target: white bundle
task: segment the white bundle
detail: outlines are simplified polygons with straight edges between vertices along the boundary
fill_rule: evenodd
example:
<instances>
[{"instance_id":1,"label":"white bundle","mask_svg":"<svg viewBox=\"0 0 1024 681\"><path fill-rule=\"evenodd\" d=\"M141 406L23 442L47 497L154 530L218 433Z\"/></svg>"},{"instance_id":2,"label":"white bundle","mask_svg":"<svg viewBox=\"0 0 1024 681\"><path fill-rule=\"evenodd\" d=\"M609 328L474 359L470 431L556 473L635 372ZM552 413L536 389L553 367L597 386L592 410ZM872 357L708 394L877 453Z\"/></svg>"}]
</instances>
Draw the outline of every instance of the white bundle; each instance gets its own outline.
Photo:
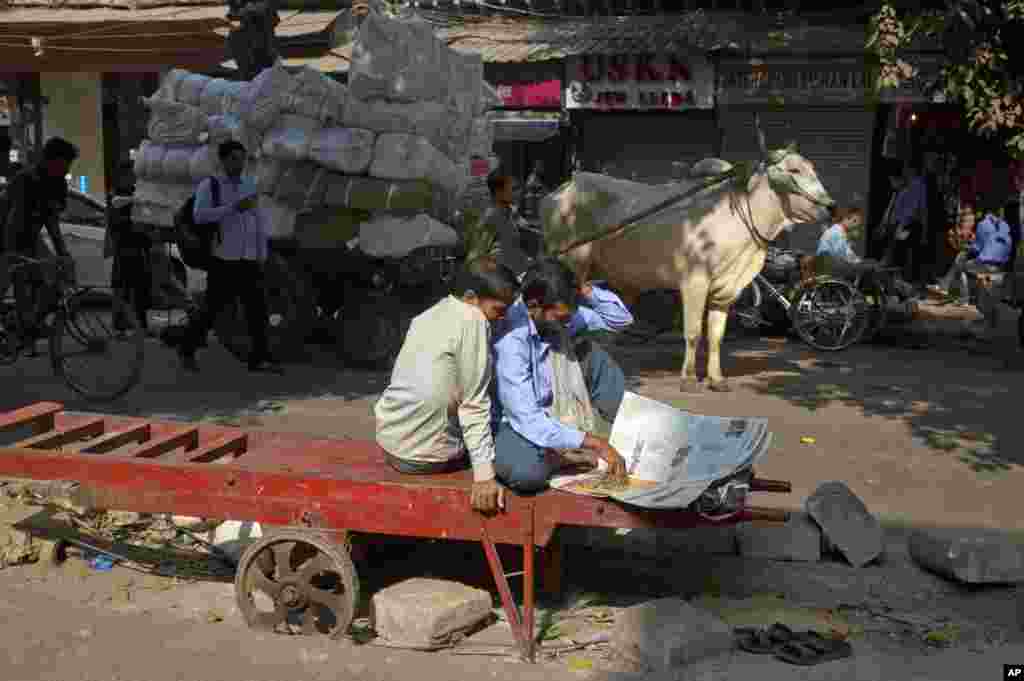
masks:
<instances>
[{"instance_id":1,"label":"white bundle","mask_svg":"<svg viewBox=\"0 0 1024 681\"><path fill-rule=\"evenodd\" d=\"M483 74L483 62L480 54L466 54L450 51L448 62L446 89L444 101L450 112L454 112L456 116L471 118L477 114L481 105L484 79Z\"/></svg>"},{"instance_id":2,"label":"white bundle","mask_svg":"<svg viewBox=\"0 0 1024 681\"><path fill-rule=\"evenodd\" d=\"M374 151L374 158L369 171L372 176L384 179L401 180L416 180L421 179L451 191L457 191L460 183L455 165L442 153L424 138L405 134L386 134L379 136Z\"/></svg>"},{"instance_id":3,"label":"white bundle","mask_svg":"<svg viewBox=\"0 0 1024 681\"><path fill-rule=\"evenodd\" d=\"M241 93L240 114L245 123L256 131L262 132L274 126L280 118L284 104L284 97L291 90L292 78L279 60L271 67L262 71Z\"/></svg>"},{"instance_id":4,"label":"white bundle","mask_svg":"<svg viewBox=\"0 0 1024 681\"><path fill-rule=\"evenodd\" d=\"M178 101L178 93L180 88L181 82L191 74L183 69L172 69L164 76L156 93L154 93L153 98L171 101Z\"/></svg>"},{"instance_id":5,"label":"white bundle","mask_svg":"<svg viewBox=\"0 0 1024 681\"><path fill-rule=\"evenodd\" d=\"M134 163L134 175L140 179L155 178L159 177L159 174L167 148L144 139L137 151Z\"/></svg>"},{"instance_id":6,"label":"white bundle","mask_svg":"<svg viewBox=\"0 0 1024 681\"><path fill-rule=\"evenodd\" d=\"M359 175L366 172L372 162L376 135L372 132L364 129L335 127L319 130L313 134L309 157L315 162L330 169L351 175Z\"/></svg>"},{"instance_id":7,"label":"white bundle","mask_svg":"<svg viewBox=\"0 0 1024 681\"><path fill-rule=\"evenodd\" d=\"M157 206L171 207L175 209L180 208L196 190L197 185L192 183L164 183L143 180L136 184L132 201Z\"/></svg>"},{"instance_id":8,"label":"white bundle","mask_svg":"<svg viewBox=\"0 0 1024 681\"><path fill-rule=\"evenodd\" d=\"M412 103L389 102L381 99L365 100L349 96L345 104L344 121L346 126L371 130L378 133L400 133L418 135L426 138L436 146L442 145L446 139L449 113L444 105L438 102L427 101Z\"/></svg>"},{"instance_id":9,"label":"white bundle","mask_svg":"<svg viewBox=\"0 0 1024 681\"><path fill-rule=\"evenodd\" d=\"M343 124L345 109L348 97L348 88L343 84L332 78L327 78L328 95L325 102L324 117L324 121L325 125L334 126Z\"/></svg>"},{"instance_id":10,"label":"white bundle","mask_svg":"<svg viewBox=\"0 0 1024 681\"><path fill-rule=\"evenodd\" d=\"M220 174L221 167L219 159L217 147L213 145L208 144L195 149L189 160L189 174L192 181L198 183L203 179L211 176Z\"/></svg>"},{"instance_id":11,"label":"white bundle","mask_svg":"<svg viewBox=\"0 0 1024 681\"><path fill-rule=\"evenodd\" d=\"M207 138L208 120L201 110L193 106L172 100L150 98L143 101L151 112L147 132L149 139L158 144L196 144L205 142Z\"/></svg>"},{"instance_id":12,"label":"white bundle","mask_svg":"<svg viewBox=\"0 0 1024 681\"><path fill-rule=\"evenodd\" d=\"M237 118L227 115L214 115L207 118L207 131L210 144L219 144L225 141L234 139L240 141L242 136L242 124Z\"/></svg>"},{"instance_id":13,"label":"white bundle","mask_svg":"<svg viewBox=\"0 0 1024 681\"><path fill-rule=\"evenodd\" d=\"M292 114L287 114L263 137L262 153L270 158L288 161L300 161L309 159L314 133L321 128L320 120Z\"/></svg>"},{"instance_id":14,"label":"white bundle","mask_svg":"<svg viewBox=\"0 0 1024 681\"><path fill-rule=\"evenodd\" d=\"M298 210L267 195L261 195L259 199L259 207L262 212L272 238L286 238L294 235L296 219Z\"/></svg>"},{"instance_id":15,"label":"white bundle","mask_svg":"<svg viewBox=\"0 0 1024 681\"><path fill-rule=\"evenodd\" d=\"M249 86L249 82L237 81L227 81L225 93L223 99L223 114L229 116L240 119L242 110L242 98L245 91Z\"/></svg>"},{"instance_id":16,"label":"white bundle","mask_svg":"<svg viewBox=\"0 0 1024 681\"><path fill-rule=\"evenodd\" d=\"M174 227L175 216L180 207L170 206L146 202L139 200L135 200L132 205L132 220L136 223L145 224L160 227Z\"/></svg>"},{"instance_id":17,"label":"white bundle","mask_svg":"<svg viewBox=\"0 0 1024 681\"><path fill-rule=\"evenodd\" d=\"M445 141L440 148L452 161L462 161L469 156L474 121L473 117L451 115Z\"/></svg>"},{"instance_id":18,"label":"white bundle","mask_svg":"<svg viewBox=\"0 0 1024 681\"><path fill-rule=\"evenodd\" d=\"M388 258L404 257L414 249L426 246L455 246L458 242L458 236L454 229L423 214L410 219L404 219L392 217L380 217L360 225L359 234L360 249L371 257Z\"/></svg>"},{"instance_id":19,"label":"white bundle","mask_svg":"<svg viewBox=\"0 0 1024 681\"><path fill-rule=\"evenodd\" d=\"M494 125L492 120L487 116L479 116L474 119L469 144L469 155L472 157L485 159L491 157L494 139Z\"/></svg>"},{"instance_id":20,"label":"white bundle","mask_svg":"<svg viewBox=\"0 0 1024 681\"><path fill-rule=\"evenodd\" d=\"M485 79L481 84L481 98L475 114L481 115L488 111L501 107L503 103L496 89L488 82Z\"/></svg>"},{"instance_id":21,"label":"white bundle","mask_svg":"<svg viewBox=\"0 0 1024 681\"><path fill-rule=\"evenodd\" d=\"M317 71L308 67L304 67L292 78L292 89L285 95L283 112L316 119L323 123L337 119L344 106L347 95L347 90L344 85Z\"/></svg>"},{"instance_id":22,"label":"white bundle","mask_svg":"<svg viewBox=\"0 0 1024 681\"><path fill-rule=\"evenodd\" d=\"M313 163L306 162L293 164L286 167L281 174L273 195L276 200L298 210L305 210L322 205L326 185L325 180L327 171Z\"/></svg>"},{"instance_id":23,"label":"white bundle","mask_svg":"<svg viewBox=\"0 0 1024 681\"><path fill-rule=\"evenodd\" d=\"M231 90L230 81L220 78L208 80L204 88L199 95L199 107L207 116L222 115L225 110L225 99Z\"/></svg>"},{"instance_id":24,"label":"white bundle","mask_svg":"<svg viewBox=\"0 0 1024 681\"><path fill-rule=\"evenodd\" d=\"M202 93L208 85L213 79L204 75L190 73L179 81L175 99L180 102L196 107L200 107L201 103Z\"/></svg>"},{"instance_id":25,"label":"white bundle","mask_svg":"<svg viewBox=\"0 0 1024 681\"><path fill-rule=\"evenodd\" d=\"M257 185L258 191L262 194L274 195L287 164L279 160L263 157L257 160L250 161L250 165L248 171L251 176Z\"/></svg>"},{"instance_id":26,"label":"white bundle","mask_svg":"<svg viewBox=\"0 0 1024 681\"><path fill-rule=\"evenodd\" d=\"M389 19L374 12L369 14L361 24L353 46L352 60L349 72L349 94L365 99L383 98L399 101L439 100L446 93L445 80L448 74L446 61L451 52L437 38L427 22Z\"/></svg>"}]
</instances>

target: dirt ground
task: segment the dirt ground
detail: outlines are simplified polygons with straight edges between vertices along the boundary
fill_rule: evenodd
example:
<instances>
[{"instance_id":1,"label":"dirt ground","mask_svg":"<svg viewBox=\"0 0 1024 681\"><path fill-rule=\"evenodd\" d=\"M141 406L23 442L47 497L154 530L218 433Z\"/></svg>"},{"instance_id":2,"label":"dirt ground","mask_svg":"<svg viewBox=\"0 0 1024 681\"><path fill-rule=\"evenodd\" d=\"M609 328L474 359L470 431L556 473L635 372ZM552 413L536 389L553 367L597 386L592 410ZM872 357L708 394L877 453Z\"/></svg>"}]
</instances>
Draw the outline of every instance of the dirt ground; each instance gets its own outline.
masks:
<instances>
[{"instance_id":1,"label":"dirt ground","mask_svg":"<svg viewBox=\"0 0 1024 681\"><path fill-rule=\"evenodd\" d=\"M677 386L682 347L669 342L614 346L634 391L698 413L769 417L776 439L758 475L793 481L792 495L758 494L757 505L798 508L819 483L832 479L846 481L888 528L886 561L857 571L835 562L805 565L696 554L640 557L577 547L568 556L574 595L567 604L546 606L570 627L609 625L578 603L582 593L599 593L609 611L657 595L694 597L724 612L776 612L834 619L849 630L857 652L853 660L804 670L741 655L664 678L744 679L751 672L778 679L959 679L985 668L1024 660L1020 643L1016 591L1004 588L965 590L919 571L905 552L906 530L916 527L1007 533L1015 539L1024 528L1015 500L1024 474L1024 453L1013 445L1024 377L1017 348L1008 336L987 347L942 340L925 349L871 345L836 354L821 354L787 339L740 337L728 340L724 368L736 387L733 393L680 394ZM246 630L235 611L229 583L181 584L116 568L105 574L74 558L55 570L29 565L0 570L6 651L0 658L3 679L234 679L327 678L360 679L408 678L413 672L428 678L629 678L600 649L572 652L529 669L506 657L432 654L268 636ZM144 383L120 403L97 408L78 401L49 374L44 357L0 370L0 411L43 399L63 401L68 408L225 423L343 438L371 437L373 400L386 384L387 374L341 368L328 353L316 353L312 364L289 367L286 377L251 375L215 345L200 358L205 371L196 377L179 373L172 354L154 341L149 345ZM442 544L430 544L400 562L442 572L456 555ZM25 506L10 502L7 519L26 512ZM782 595L785 606L764 600Z\"/></svg>"}]
</instances>

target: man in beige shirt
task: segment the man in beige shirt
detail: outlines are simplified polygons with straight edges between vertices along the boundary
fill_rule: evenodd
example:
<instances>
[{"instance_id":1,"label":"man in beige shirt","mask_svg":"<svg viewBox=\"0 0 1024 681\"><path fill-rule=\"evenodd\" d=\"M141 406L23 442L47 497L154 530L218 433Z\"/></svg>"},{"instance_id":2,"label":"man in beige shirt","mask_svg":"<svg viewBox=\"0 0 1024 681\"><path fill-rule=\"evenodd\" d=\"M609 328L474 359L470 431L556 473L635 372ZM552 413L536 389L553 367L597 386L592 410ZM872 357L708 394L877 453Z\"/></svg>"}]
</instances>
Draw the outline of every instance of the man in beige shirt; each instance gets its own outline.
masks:
<instances>
[{"instance_id":1,"label":"man in beige shirt","mask_svg":"<svg viewBox=\"0 0 1024 681\"><path fill-rule=\"evenodd\" d=\"M458 470L471 465L473 470L472 504L474 509L490 514L503 505L502 491L493 476L494 444L491 428L491 385L493 373L490 324L501 319L517 294L517 281L512 271L487 257L466 265L457 277L449 295L413 320L396 362L389 385L375 405L376 441L383 449L390 465L403 474L434 474Z\"/></svg>"}]
</instances>

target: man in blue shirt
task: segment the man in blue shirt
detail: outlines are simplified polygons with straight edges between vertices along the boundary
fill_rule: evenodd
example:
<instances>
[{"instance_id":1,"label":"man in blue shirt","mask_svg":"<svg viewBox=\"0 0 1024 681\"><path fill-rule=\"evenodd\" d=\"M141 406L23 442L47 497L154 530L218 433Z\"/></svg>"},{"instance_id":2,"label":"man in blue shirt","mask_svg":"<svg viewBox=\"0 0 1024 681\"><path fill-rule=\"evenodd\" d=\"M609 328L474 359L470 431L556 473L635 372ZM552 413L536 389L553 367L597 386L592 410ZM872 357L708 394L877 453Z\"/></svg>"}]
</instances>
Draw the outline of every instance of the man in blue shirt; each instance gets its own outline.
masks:
<instances>
[{"instance_id":1,"label":"man in blue shirt","mask_svg":"<svg viewBox=\"0 0 1024 681\"><path fill-rule=\"evenodd\" d=\"M948 273L939 281L938 285L927 287L930 294L946 297L952 282L959 280L962 273L973 275L972 279L977 280L977 275L1000 273L1010 261L1012 249L1012 242L1009 225L990 207L983 218L977 225L974 239L968 245L967 249L958 255ZM982 314L989 332L998 326L998 300L989 286L980 285L976 287L978 309Z\"/></svg>"},{"instance_id":2,"label":"man in blue shirt","mask_svg":"<svg viewBox=\"0 0 1024 681\"><path fill-rule=\"evenodd\" d=\"M573 273L555 259L544 259L527 270L519 300L509 308L496 336L495 467L496 477L515 491L529 493L544 489L551 474L571 460L563 454L572 450L585 450L585 459L596 465L599 458L609 465L611 476L622 478L625 474L625 461L606 440L559 420L552 407L565 398L564 385L558 385L559 372L552 366L568 353L578 361L588 395L582 395L606 420L613 421L623 398L625 379L621 369L604 350L588 340L574 338L584 331L620 331L633 323L633 316L615 294L590 284L579 286Z\"/></svg>"}]
</instances>

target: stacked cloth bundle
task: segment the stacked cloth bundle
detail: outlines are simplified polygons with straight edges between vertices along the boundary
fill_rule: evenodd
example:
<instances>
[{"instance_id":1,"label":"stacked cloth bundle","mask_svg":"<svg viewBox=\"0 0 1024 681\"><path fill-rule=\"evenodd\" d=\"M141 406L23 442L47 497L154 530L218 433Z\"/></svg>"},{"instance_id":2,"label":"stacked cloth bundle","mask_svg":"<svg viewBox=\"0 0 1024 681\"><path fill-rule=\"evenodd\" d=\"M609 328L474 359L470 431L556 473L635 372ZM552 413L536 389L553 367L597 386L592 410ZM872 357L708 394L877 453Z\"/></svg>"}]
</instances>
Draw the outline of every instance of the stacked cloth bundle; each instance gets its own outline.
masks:
<instances>
[{"instance_id":1,"label":"stacked cloth bundle","mask_svg":"<svg viewBox=\"0 0 1024 681\"><path fill-rule=\"evenodd\" d=\"M150 110L148 137L136 153L135 220L170 227L176 211L203 178L218 173L217 145L230 138L243 142L250 155L249 172L258 179L263 207L271 217L273 236L296 237L307 247L336 247L359 235L366 246L382 242L371 234L376 228L424 231L422 216L448 223L470 179L471 159L492 157L493 127L487 113L500 103L493 89L484 82L481 57L460 54L448 48L425 22L391 19L371 12L355 35L348 87L308 67L290 72L279 62L249 82L233 82L172 69L157 92L146 102Z\"/></svg>"}]
</instances>

